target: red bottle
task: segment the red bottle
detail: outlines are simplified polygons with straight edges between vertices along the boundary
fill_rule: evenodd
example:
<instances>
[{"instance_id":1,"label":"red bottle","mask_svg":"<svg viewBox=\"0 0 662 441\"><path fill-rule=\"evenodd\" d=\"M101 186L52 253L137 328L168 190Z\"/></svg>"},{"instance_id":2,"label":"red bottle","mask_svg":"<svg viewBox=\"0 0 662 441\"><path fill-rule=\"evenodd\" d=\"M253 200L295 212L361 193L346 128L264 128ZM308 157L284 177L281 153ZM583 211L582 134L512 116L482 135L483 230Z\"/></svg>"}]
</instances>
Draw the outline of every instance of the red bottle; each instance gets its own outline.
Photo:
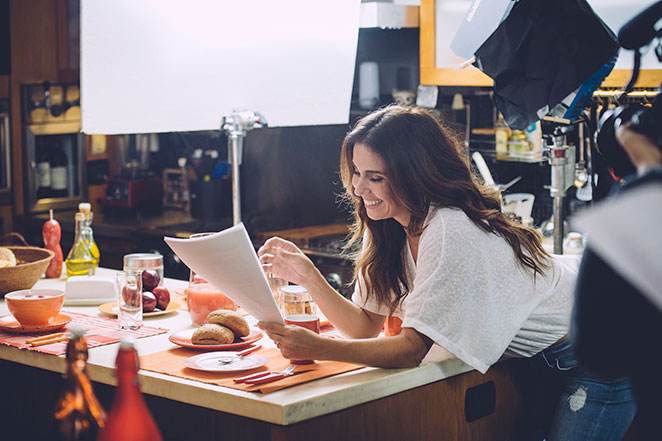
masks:
<instances>
[{"instance_id":1,"label":"red bottle","mask_svg":"<svg viewBox=\"0 0 662 441\"><path fill-rule=\"evenodd\" d=\"M140 390L137 375L139 368L139 361L137 352L131 342L123 340L120 344L116 360L116 370L117 388L113 404L104 427L99 434L97 441L163 441L160 432L152 416L147 407Z\"/></svg>"},{"instance_id":2,"label":"red bottle","mask_svg":"<svg viewBox=\"0 0 662 441\"><path fill-rule=\"evenodd\" d=\"M53 218L53 211L51 208L50 213L50 219L44 223L42 231L42 237L44 242L45 248L54 252L55 254L46 270L45 274L47 278L58 278L61 276L63 264L63 254L60 246L61 234L61 228L59 222Z\"/></svg>"}]
</instances>

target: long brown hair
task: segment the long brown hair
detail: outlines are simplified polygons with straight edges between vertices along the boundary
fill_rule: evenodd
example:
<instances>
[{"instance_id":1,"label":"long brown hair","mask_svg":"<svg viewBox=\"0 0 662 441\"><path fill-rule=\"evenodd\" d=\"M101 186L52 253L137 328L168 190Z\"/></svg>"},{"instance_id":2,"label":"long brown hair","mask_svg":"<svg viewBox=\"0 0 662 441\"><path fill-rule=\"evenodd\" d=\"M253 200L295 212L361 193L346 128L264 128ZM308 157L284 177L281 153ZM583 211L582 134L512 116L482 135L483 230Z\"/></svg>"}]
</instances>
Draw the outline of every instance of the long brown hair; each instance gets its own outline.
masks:
<instances>
[{"instance_id":1,"label":"long brown hair","mask_svg":"<svg viewBox=\"0 0 662 441\"><path fill-rule=\"evenodd\" d=\"M355 249L367 231L368 243L356 257L354 272L354 281L361 274L368 297L375 297L380 304L389 306L392 313L408 292L412 282L406 278L404 248L407 234L416 236L421 234L430 207L453 207L462 210L474 224L484 231L498 235L506 240L523 268L542 275L544 269L549 268L549 255L542 247L540 234L511 220L502 213L498 193L493 189L480 184L471 168L469 159L450 130L432 113L422 108L397 105L391 105L363 117L345 137L341 151L340 172L345 192L343 196L353 207L354 220L347 249ZM373 221L367 215L362 199L354 195L352 183L354 146L358 143L367 146L385 161L389 185L395 197L410 211L411 219L405 230L395 219Z\"/></svg>"}]
</instances>

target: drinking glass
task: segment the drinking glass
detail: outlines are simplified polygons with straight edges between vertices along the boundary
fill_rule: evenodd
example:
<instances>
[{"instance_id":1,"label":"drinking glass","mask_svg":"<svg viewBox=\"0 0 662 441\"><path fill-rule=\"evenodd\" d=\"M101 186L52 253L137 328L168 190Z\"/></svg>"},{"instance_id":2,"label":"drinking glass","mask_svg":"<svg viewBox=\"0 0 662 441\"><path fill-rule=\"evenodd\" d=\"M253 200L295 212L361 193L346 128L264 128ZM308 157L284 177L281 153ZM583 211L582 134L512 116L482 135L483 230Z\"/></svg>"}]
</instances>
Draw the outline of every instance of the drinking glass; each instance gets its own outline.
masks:
<instances>
[{"instance_id":1,"label":"drinking glass","mask_svg":"<svg viewBox=\"0 0 662 441\"><path fill-rule=\"evenodd\" d=\"M276 276L272 273L270 271L271 264L263 264L262 267L266 274L269 286L275 301L277 305L281 305L280 293L279 288L288 285L288 281L284 279L280 278Z\"/></svg>"},{"instance_id":2,"label":"drinking glass","mask_svg":"<svg viewBox=\"0 0 662 441\"><path fill-rule=\"evenodd\" d=\"M119 328L135 330L141 327L143 319L142 315L143 311L142 306L142 271L126 271L117 273L117 295L118 317Z\"/></svg>"},{"instance_id":3,"label":"drinking glass","mask_svg":"<svg viewBox=\"0 0 662 441\"><path fill-rule=\"evenodd\" d=\"M219 290L206 280L191 270L188 286L186 290L188 310L193 324L200 325L207 323L207 315L211 312L220 309L237 310L237 304L227 297ZM209 232L205 233L197 233L190 236L192 238L203 237L214 233Z\"/></svg>"},{"instance_id":4,"label":"drinking glass","mask_svg":"<svg viewBox=\"0 0 662 441\"><path fill-rule=\"evenodd\" d=\"M318 334L320 333L320 321L319 317L315 315L305 314L299 314L295 315L291 315L285 317L284 321L286 325L294 325L303 327L308 329ZM290 360L290 363L295 364L310 364L314 362L314 360L309 360L304 359L300 360Z\"/></svg>"}]
</instances>

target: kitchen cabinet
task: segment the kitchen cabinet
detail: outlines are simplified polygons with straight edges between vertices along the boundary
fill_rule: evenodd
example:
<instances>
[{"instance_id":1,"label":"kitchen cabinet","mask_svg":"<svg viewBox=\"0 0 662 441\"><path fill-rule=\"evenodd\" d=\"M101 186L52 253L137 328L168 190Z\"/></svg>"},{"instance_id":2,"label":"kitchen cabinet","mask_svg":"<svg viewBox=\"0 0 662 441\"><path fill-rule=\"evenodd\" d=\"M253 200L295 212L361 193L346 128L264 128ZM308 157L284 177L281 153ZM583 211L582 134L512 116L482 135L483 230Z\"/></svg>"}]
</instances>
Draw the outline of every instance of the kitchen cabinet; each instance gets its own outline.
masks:
<instances>
[{"instance_id":1,"label":"kitchen cabinet","mask_svg":"<svg viewBox=\"0 0 662 441\"><path fill-rule=\"evenodd\" d=\"M24 158L21 107L21 85L30 83L53 82L77 82L79 75L77 63L78 58L77 47L78 30L77 23L79 0L10 0L9 7L10 49L10 60L11 70L8 79L8 94L10 100L12 161L13 215L21 215L25 212L23 191L25 178L23 171Z\"/></svg>"},{"instance_id":2,"label":"kitchen cabinet","mask_svg":"<svg viewBox=\"0 0 662 441\"><path fill-rule=\"evenodd\" d=\"M457 20L464 16L474 2L470 0L452 1L446 0L421 0L420 13L420 71L422 84L446 86L492 86L493 82L489 77L473 66L457 71L456 70L463 60L453 55L449 47L458 27ZM630 2L615 2L608 0L589 0L589 3L616 34L623 23L649 5L650 1L636 0L634 5ZM632 51L621 50L619 61L615 68L602 84L602 88L621 88L630 80L632 64ZM636 87L659 87L662 80L662 64L655 61L655 57L649 54L648 61L644 60ZM440 13L442 7L444 13Z\"/></svg>"}]
</instances>

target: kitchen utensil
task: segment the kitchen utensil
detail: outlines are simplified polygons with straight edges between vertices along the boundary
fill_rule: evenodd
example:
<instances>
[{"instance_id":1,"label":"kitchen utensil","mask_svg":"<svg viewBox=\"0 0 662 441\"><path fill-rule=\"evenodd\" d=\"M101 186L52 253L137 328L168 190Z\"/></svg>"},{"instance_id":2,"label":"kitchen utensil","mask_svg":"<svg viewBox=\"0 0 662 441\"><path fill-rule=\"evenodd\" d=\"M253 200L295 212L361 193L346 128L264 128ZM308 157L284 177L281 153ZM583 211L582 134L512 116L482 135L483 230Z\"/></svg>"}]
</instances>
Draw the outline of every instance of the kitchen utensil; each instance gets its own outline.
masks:
<instances>
[{"instance_id":1,"label":"kitchen utensil","mask_svg":"<svg viewBox=\"0 0 662 441\"><path fill-rule=\"evenodd\" d=\"M65 305L99 305L111 301L115 299L115 280L111 277L97 275L89 276L73 276L68 278L65 287L65 297L64 301Z\"/></svg>"},{"instance_id":2,"label":"kitchen utensil","mask_svg":"<svg viewBox=\"0 0 662 441\"><path fill-rule=\"evenodd\" d=\"M303 314L298 314L296 315L290 315L285 317L284 321L286 325L294 325L302 327L307 329L318 334L320 333L320 320L317 315ZM290 359L291 364L310 364L314 362L314 360L308 359Z\"/></svg>"},{"instance_id":3,"label":"kitchen utensil","mask_svg":"<svg viewBox=\"0 0 662 441\"><path fill-rule=\"evenodd\" d=\"M525 193L513 193L511 194L507 194L503 196L503 211L513 213L523 221L531 217L535 197L533 194Z\"/></svg>"},{"instance_id":4,"label":"kitchen utensil","mask_svg":"<svg viewBox=\"0 0 662 441\"><path fill-rule=\"evenodd\" d=\"M23 327L11 314L0 318L0 330L13 333L25 334L32 333L48 332L60 329L69 323L72 319L69 315L63 314L59 314L52 319L49 325L37 327Z\"/></svg>"},{"instance_id":5,"label":"kitchen utensil","mask_svg":"<svg viewBox=\"0 0 662 441\"><path fill-rule=\"evenodd\" d=\"M506 183L507 184L498 184L497 187L501 192L504 192L513 185L521 180L521 178L523 177L519 176Z\"/></svg>"},{"instance_id":6,"label":"kitchen utensil","mask_svg":"<svg viewBox=\"0 0 662 441\"><path fill-rule=\"evenodd\" d=\"M156 309L152 311L147 313L143 312L143 317L149 317L158 316L171 313L179 309L181 306L178 302L171 300L166 310L162 310ZM104 303L98 307L99 311L109 315L117 316L118 312L117 304L114 300L113 302Z\"/></svg>"},{"instance_id":7,"label":"kitchen utensil","mask_svg":"<svg viewBox=\"0 0 662 441\"><path fill-rule=\"evenodd\" d=\"M225 358L219 358L219 362L223 364L228 364L255 351L261 349L262 347L261 345L251 348L247 349L236 354L231 354Z\"/></svg>"},{"instance_id":8,"label":"kitchen utensil","mask_svg":"<svg viewBox=\"0 0 662 441\"><path fill-rule=\"evenodd\" d=\"M359 104L362 109L373 109L379 104L380 100L379 66L377 62L371 61L363 61L359 67Z\"/></svg>"},{"instance_id":9,"label":"kitchen utensil","mask_svg":"<svg viewBox=\"0 0 662 441\"><path fill-rule=\"evenodd\" d=\"M26 339L26 343L27 343L34 347L69 340L71 333L60 332L58 333L45 335L28 339ZM86 332L85 335L87 336L91 335L95 335L95 333L90 333Z\"/></svg>"},{"instance_id":10,"label":"kitchen utensil","mask_svg":"<svg viewBox=\"0 0 662 441\"><path fill-rule=\"evenodd\" d=\"M244 348L261 339L263 336L262 332L252 328L248 336L242 337L234 342L229 344L210 345L192 344L191 337L196 328L192 328L190 329L186 329L173 334L169 338L170 342L183 347L200 350L209 351L223 351L234 350Z\"/></svg>"},{"instance_id":11,"label":"kitchen utensil","mask_svg":"<svg viewBox=\"0 0 662 441\"><path fill-rule=\"evenodd\" d=\"M268 371L264 371L232 379L234 383L245 383L246 381L255 379L263 377L270 375L282 374L286 375L290 373L295 370L297 366L291 365L281 371L277 372Z\"/></svg>"},{"instance_id":12,"label":"kitchen utensil","mask_svg":"<svg viewBox=\"0 0 662 441\"><path fill-rule=\"evenodd\" d=\"M477 150L472 154L472 158L476 166L484 181L485 185L493 187L495 186L495 182L487 165L482 155Z\"/></svg>"},{"instance_id":13,"label":"kitchen utensil","mask_svg":"<svg viewBox=\"0 0 662 441\"><path fill-rule=\"evenodd\" d=\"M5 295L5 301L10 312L21 325L26 328L48 326L58 314L62 306L64 299L64 291L57 289L31 289L15 291L9 293Z\"/></svg>"},{"instance_id":14,"label":"kitchen utensil","mask_svg":"<svg viewBox=\"0 0 662 441\"><path fill-rule=\"evenodd\" d=\"M24 289L32 288L44 273L54 255L53 251L43 248L28 246L6 246L15 254L17 261L17 265L12 267L0 268L0 297L9 292Z\"/></svg>"},{"instance_id":15,"label":"kitchen utensil","mask_svg":"<svg viewBox=\"0 0 662 441\"><path fill-rule=\"evenodd\" d=\"M268 375L246 380L244 383L254 385L267 383L275 381L282 379L286 377L292 376L311 371L312 369L306 369L308 370L295 371L287 373L272 373Z\"/></svg>"},{"instance_id":16,"label":"kitchen utensil","mask_svg":"<svg viewBox=\"0 0 662 441\"><path fill-rule=\"evenodd\" d=\"M221 373L242 371L250 369L254 369L265 365L268 360L265 356L258 354L252 354L236 359L229 363L220 363L219 360L227 357L227 353L223 352L210 352L193 356L186 359L183 362L185 366L192 369L210 372L221 372Z\"/></svg>"}]
</instances>

